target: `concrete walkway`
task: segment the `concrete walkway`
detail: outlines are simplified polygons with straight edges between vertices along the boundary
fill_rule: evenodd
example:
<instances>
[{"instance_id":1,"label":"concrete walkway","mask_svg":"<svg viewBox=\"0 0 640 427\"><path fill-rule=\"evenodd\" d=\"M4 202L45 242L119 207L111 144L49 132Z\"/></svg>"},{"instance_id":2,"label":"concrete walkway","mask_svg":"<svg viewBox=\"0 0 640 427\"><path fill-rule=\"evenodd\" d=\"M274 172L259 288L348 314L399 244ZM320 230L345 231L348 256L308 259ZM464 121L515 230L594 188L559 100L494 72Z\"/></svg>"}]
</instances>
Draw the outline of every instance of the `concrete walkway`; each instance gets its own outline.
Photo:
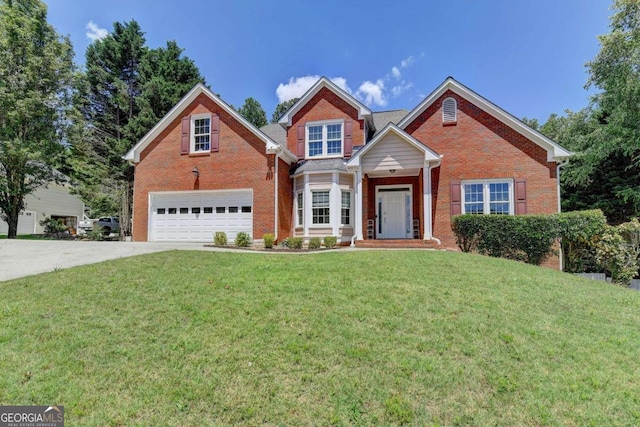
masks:
<instances>
[{"instance_id":1,"label":"concrete walkway","mask_svg":"<svg viewBox=\"0 0 640 427\"><path fill-rule=\"evenodd\" d=\"M0 243L0 282L12 279L55 270L137 255L172 250L197 250L220 251L225 249L210 247L205 247L203 243L171 243L149 242L108 242L40 240L14 240L2 239Z\"/></svg>"}]
</instances>

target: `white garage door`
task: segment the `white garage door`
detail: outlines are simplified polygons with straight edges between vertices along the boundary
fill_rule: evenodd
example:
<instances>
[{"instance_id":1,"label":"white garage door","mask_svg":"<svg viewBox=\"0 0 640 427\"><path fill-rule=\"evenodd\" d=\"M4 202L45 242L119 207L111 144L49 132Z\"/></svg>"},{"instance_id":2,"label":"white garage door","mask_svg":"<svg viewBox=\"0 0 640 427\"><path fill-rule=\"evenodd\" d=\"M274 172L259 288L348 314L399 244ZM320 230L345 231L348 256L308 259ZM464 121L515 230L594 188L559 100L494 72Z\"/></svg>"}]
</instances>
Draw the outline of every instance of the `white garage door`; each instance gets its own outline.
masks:
<instances>
[{"instance_id":1,"label":"white garage door","mask_svg":"<svg viewBox=\"0 0 640 427\"><path fill-rule=\"evenodd\" d=\"M170 241L213 242L213 236L216 231L222 231L226 233L229 242L233 242L238 232L247 232L252 238L253 213L252 194L251 190L236 191L204 192L205 191L173 193L151 193L150 236L150 241Z\"/></svg>"},{"instance_id":2,"label":"white garage door","mask_svg":"<svg viewBox=\"0 0 640 427\"><path fill-rule=\"evenodd\" d=\"M36 211L24 211L19 214L17 233L19 235L27 235L32 234L36 232ZM0 234L8 234L8 224L0 219Z\"/></svg>"}]
</instances>

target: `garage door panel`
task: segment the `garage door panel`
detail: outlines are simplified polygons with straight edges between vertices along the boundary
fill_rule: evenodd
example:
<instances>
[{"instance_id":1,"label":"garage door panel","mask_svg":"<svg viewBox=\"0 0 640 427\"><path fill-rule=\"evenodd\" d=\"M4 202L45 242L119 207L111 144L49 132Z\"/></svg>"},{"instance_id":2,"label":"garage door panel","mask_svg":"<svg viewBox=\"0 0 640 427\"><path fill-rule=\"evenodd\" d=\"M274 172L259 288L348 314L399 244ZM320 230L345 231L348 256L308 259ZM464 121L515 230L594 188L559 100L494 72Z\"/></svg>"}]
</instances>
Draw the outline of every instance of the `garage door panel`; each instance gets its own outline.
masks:
<instances>
[{"instance_id":1,"label":"garage door panel","mask_svg":"<svg viewBox=\"0 0 640 427\"><path fill-rule=\"evenodd\" d=\"M240 192L213 192L183 193L155 193L151 195L150 239L156 241L173 241L212 242L215 231L224 231L227 235L229 241L234 241L238 232L246 232L252 235L253 220L252 191L242 191Z\"/></svg>"}]
</instances>

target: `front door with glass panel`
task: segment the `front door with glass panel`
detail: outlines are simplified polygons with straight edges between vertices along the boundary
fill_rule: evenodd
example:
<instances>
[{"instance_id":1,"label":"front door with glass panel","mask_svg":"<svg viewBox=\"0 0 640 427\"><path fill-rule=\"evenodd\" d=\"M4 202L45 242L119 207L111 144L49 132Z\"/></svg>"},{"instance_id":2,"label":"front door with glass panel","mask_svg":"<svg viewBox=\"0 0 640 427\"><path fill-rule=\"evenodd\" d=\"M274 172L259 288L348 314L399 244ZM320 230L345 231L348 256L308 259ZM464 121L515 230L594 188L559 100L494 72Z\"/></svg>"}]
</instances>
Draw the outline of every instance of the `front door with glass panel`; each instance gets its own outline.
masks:
<instances>
[{"instance_id":1,"label":"front door with glass panel","mask_svg":"<svg viewBox=\"0 0 640 427\"><path fill-rule=\"evenodd\" d=\"M379 190L378 197L378 238L385 239L402 239L411 237L411 197L409 189L390 189L388 190Z\"/></svg>"}]
</instances>

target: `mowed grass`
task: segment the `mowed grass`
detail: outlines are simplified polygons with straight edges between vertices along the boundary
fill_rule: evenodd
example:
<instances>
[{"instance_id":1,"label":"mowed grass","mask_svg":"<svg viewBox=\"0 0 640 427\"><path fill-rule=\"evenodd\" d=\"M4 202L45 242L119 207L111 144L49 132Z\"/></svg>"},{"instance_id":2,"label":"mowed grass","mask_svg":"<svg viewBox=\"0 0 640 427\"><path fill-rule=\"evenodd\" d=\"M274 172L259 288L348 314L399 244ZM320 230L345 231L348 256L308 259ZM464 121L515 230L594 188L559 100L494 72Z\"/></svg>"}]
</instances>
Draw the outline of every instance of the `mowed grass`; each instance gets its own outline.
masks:
<instances>
[{"instance_id":1,"label":"mowed grass","mask_svg":"<svg viewBox=\"0 0 640 427\"><path fill-rule=\"evenodd\" d=\"M305 255L173 251L118 260L0 283L0 405L64 405L68 425L183 425L505 425L640 425L640 293L521 263L464 254L427 251L340 252Z\"/></svg>"}]
</instances>

